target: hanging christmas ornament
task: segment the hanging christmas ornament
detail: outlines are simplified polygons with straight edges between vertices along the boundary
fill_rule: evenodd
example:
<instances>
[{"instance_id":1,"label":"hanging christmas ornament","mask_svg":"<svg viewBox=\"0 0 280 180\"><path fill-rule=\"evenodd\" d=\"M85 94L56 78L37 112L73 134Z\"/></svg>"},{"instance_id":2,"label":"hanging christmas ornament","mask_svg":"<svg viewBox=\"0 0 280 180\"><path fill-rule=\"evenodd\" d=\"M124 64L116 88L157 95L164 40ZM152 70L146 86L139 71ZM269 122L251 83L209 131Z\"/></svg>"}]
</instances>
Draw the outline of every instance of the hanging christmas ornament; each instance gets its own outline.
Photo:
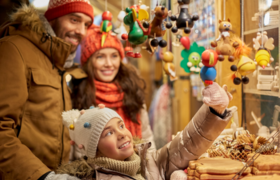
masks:
<instances>
[{"instance_id":1,"label":"hanging christmas ornament","mask_svg":"<svg viewBox=\"0 0 280 180\"><path fill-rule=\"evenodd\" d=\"M234 55L234 59L236 59L237 64L231 66L231 70L234 71L234 72L231 77L232 80L234 84L238 85L242 82L244 84L245 84L249 83L249 79L247 76L247 75L252 73L255 71L256 67L256 66L253 60L248 57L249 56L251 52L251 48L246 45L241 39L236 36L232 39L240 45L236 48Z\"/></svg>"},{"instance_id":2,"label":"hanging christmas ornament","mask_svg":"<svg viewBox=\"0 0 280 180\"><path fill-rule=\"evenodd\" d=\"M202 59L202 64L205 65L201 68L200 75L200 76L205 85L206 86L212 84L216 77L216 70L214 66L218 63L217 62L218 56L216 52L213 50L208 49L203 52L201 57Z\"/></svg>"},{"instance_id":3,"label":"hanging christmas ornament","mask_svg":"<svg viewBox=\"0 0 280 180\"><path fill-rule=\"evenodd\" d=\"M102 32L101 43L101 48L104 45L106 38L108 34L112 29L112 22L111 24L112 17L112 13L108 11L104 11L106 12L103 12L102 17L102 22L100 26L100 31Z\"/></svg>"},{"instance_id":4,"label":"hanging christmas ornament","mask_svg":"<svg viewBox=\"0 0 280 180\"><path fill-rule=\"evenodd\" d=\"M179 16L173 15L170 16L171 20L172 21L176 21L176 26L173 27L172 30L173 33L177 33L178 29L184 29L184 32L187 34L189 34L191 31L192 26L193 28L194 22L195 21L196 21L200 18L198 17L200 16L196 15L191 16L188 12L188 5L190 4L190 0L177 0L178 4L179 4L180 8Z\"/></svg>"},{"instance_id":5,"label":"hanging christmas ornament","mask_svg":"<svg viewBox=\"0 0 280 180\"><path fill-rule=\"evenodd\" d=\"M153 14L155 15L151 23L151 31L149 36L150 38L159 37L163 37L165 34L166 30L165 30L163 21L168 15L168 9L163 6L156 6L152 13ZM160 47L165 47L167 45L166 41L162 39L159 43Z\"/></svg>"},{"instance_id":6,"label":"hanging christmas ornament","mask_svg":"<svg viewBox=\"0 0 280 180\"><path fill-rule=\"evenodd\" d=\"M194 42L190 48L188 49L190 50L186 49L182 50L181 55L183 58L183 59L180 64L181 67L188 73L192 72L199 73L203 65L201 62L201 56L205 49L203 46L198 46L196 42Z\"/></svg>"},{"instance_id":7,"label":"hanging christmas ornament","mask_svg":"<svg viewBox=\"0 0 280 180\"><path fill-rule=\"evenodd\" d=\"M272 38L268 38L266 30L261 33L257 33L257 37L253 39L254 44L253 46L254 48L257 52L255 56L255 60L257 65L261 66L263 69L267 66L270 66L270 63L274 61L274 59L271 55L271 53L270 51L274 49L274 39Z\"/></svg>"},{"instance_id":8,"label":"hanging christmas ornament","mask_svg":"<svg viewBox=\"0 0 280 180\"><path fill-rule=\"evenodd\" d=\"M147 35L151 34L150 33L150 28L149 26L148 30L145 30L140 21L143 20L148 19L149 17L148 12L142 9L138 9L138 14L135 8L126 8L127 15L124 18L124 23L130 27L128 35L128 41L133 45L137 45L141 44L145 41L147 40Z\"/></svg>"},{"instance_id":9,"label":"hanging christmas ornament","mask_svg":"<svg viewBox=\"0 0 280 180\"><path fill-rule=\"evenodd\" d=\"M148 35L149 39L146 45L147 46L142 49L145 49L152 54L154 53L158 46L159 46L162 48L166 47L167 45L167 43L162 37L165 35L166 31L164 24L164 19L166 19L168 15L168 9L163 6L156 6L154 10L153 10L151 14L155 16L154 17L153 20L149 23L147 22L143 22L147 24L146 27L145 26L145 24L143 24L143 25L146 29L150 23L151 28L150 34Z\"/></svg>"},{"instance_id":10,"label":"hanging christmas ornament","mask_svg":"<svg viewBox=\"0 0 280 180\"><path fill-rule=\"evenodd\" d=\"M125 40L127 40L127 45L128 46L124 49L129 52L126 53L127 56L135 58L139 58L143 56L138 52L134 53L132 48L130 46L130 44L135 45L139 45L145 42L147 39L151 29L150 25L149 24L147 29L148 30L145 30L141 22L143 20L147 20L149 19L149 15L147 11L143 9L140 9L140 5L135 5L131 7L133 8L126 8L126 12L127 14L124 18L124 23L130 27L129 31L128 36L126 36L122 35L122 39ZM130 47L129 49L127 48L128 47ZM145 26L147 27L148 26L144 25Z\"/></svg>"},{"instance_id":11,"label":"hanging christmas ornament","mask_svg":"<svg viewBox=\"0 0 280 180\"><path fill-rule=\"evenodd\" d=\"M235 51L235 48L237 48L239 44L237 42L233 42L232 39L231 35L230 37L230 33L232 30L232 24L231 24L229 19L226 21L219 21L219 27L220 35L218 39L216 39L216 41L211 42L211 46L214 47L216 47L216 50L219 56L218 55L218 60L221 61L225 60L224 59L224 56L228 56L228 60L231 62L235 61L234 60L234 56L233 55Z\"/></svg>"},{"instance_id":12,"label":"hanging christmas ornament","mask_svg":"<svg viewBox=\"0 0 280 180\"><path fill-rule=\"evenodd\" d=\"M165 52L163 56L163 60L165 63L163 68L166 74L170 76L170 80L173 81L178 79L177 75L176 77L175 67L173 63L172 64L174 56L173 55L171 52L167 51L168 52Z\"/></svg>"}]
</instances>

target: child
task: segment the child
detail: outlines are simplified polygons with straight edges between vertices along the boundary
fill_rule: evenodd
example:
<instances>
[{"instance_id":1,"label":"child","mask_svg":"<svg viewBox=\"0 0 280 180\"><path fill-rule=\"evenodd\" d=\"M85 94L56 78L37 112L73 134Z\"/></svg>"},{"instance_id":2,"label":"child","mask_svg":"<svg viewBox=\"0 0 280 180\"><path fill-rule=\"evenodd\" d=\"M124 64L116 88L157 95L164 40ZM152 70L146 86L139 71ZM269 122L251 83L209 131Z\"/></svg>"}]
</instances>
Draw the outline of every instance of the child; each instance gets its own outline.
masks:
<instances>
[{"instance_id":1,"label":"child","mask_svg":"<svg viewBox=\"0 0 280 180\"><path fill-rule=\"evenodd\" d=\"M196 159L205 152L226 126L232 114L231 110L226 108L232 97L226 90L225 86L223 90L218 84L215 83L206 87L203 92L205 104L201 107L192 120L185 128L182 132L178 133L174 139L162 148L158 150L148 150L150 143L139 144L134 147L132 136L130 132L126 127L121 117L114 111L107 108L102 104L95 108L81 111L74 110L63 113L63 120L65 125L70 128L70 136L76 146L80 149L84 156L84 160L78 160L66 165L61 166L57 171L58 174L68 174L79 178L100 180L117 179L121 180L130 179L142 180L146 179L151 180L157 180L170 179L172 173L181 170L186 169L190 160Z\"/></svg>"}]
</instances>

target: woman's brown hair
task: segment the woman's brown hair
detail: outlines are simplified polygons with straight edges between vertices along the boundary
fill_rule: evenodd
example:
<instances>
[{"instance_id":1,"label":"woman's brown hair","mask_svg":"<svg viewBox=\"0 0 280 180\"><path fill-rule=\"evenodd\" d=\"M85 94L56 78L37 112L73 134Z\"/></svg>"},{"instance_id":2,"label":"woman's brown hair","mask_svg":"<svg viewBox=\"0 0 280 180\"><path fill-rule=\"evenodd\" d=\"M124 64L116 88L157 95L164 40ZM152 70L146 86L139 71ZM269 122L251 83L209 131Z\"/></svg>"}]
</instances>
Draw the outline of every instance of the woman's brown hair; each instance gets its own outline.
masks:
<instances>
[{"instance_id":1,"label":"woman's brown hair","mask_svg":"<svg viewBox=\"0 0 280 180\"><path fill-rule=\"evenodd\" d=\"M145 95L144 91L145 87L145 83L143 79L139 77L137 70L133 65L129 64L125 64L121 62L118 73L113 81L113 83L117 84L119 88L120 92L124 92L123 104L122 108L126 116L132 120L133 122L138 123L137 119L137 115L143 107ZM83 69L88 75L87 79L79 80L73 79L73 89L72 98L73 108L78 109L88 109L92 105L97 106L95 99L96 99L95 94L96 88L95 90L93 68L91 58L84 64Z\"/></svg>"}]
</instances>

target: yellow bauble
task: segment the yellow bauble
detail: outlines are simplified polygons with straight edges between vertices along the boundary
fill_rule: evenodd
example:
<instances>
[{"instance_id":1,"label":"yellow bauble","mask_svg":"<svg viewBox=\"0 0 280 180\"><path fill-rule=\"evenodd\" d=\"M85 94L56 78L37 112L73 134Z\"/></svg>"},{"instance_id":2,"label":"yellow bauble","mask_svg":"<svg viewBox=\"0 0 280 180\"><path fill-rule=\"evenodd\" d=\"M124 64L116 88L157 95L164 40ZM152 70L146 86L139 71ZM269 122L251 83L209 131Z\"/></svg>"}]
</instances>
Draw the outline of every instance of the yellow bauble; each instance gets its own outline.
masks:
<instances>
[{"instance_id":1,"label":"yellow bauble","mask_svg":"<svg viewBox=\"0 0 280 180\"><path fill-rule=\"evenodd\" d=\"M256 53L255 58L255 59L258 65L264 68L264 67L268 66L267 65L270 61L270 53L269 55L268 51L264 50L260 50Z\"/></svg>"},{"instance_id":2,"label":"yellow bauble","mask_svg":"<svg viewBox=\"0 0 280 180\"><path fill-rule=\"evenodd\" d=\"M241 57L237 66L238 70L238 71L242 76L246 76L246 75L250 74L255 71L256 67L256 66L253 60L252 61L249 57L245 56L241 56Z\"/></svg>"}]
</instances>

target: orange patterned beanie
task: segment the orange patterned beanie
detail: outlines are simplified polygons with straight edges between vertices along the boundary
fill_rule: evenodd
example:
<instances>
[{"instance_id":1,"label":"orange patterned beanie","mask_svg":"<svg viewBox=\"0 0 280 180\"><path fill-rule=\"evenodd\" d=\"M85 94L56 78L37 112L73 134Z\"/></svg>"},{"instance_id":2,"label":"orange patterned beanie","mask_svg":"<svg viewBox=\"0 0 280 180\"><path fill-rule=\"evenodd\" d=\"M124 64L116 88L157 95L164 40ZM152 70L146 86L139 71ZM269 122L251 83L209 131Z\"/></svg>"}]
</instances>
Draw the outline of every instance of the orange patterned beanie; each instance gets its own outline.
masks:
<instances>
[{"instance_id":1,"label":"orange patterned beanie","mask_svg":"<svg viewBox=\"0 0 280 180\"><path fill-rule=\"evenodd\" d=\"M87 30L87 35L84 39L81 45L82 48L81 65L84 65L91 56L97 51L103 48L114 48L118 50L122 60L124 57L124 51L123 46L119 39L114 35L110 32L107 33L106 39L102 47L101 44L102 33L99 26L93 26Z\"/></svg>"}]
</instances>

